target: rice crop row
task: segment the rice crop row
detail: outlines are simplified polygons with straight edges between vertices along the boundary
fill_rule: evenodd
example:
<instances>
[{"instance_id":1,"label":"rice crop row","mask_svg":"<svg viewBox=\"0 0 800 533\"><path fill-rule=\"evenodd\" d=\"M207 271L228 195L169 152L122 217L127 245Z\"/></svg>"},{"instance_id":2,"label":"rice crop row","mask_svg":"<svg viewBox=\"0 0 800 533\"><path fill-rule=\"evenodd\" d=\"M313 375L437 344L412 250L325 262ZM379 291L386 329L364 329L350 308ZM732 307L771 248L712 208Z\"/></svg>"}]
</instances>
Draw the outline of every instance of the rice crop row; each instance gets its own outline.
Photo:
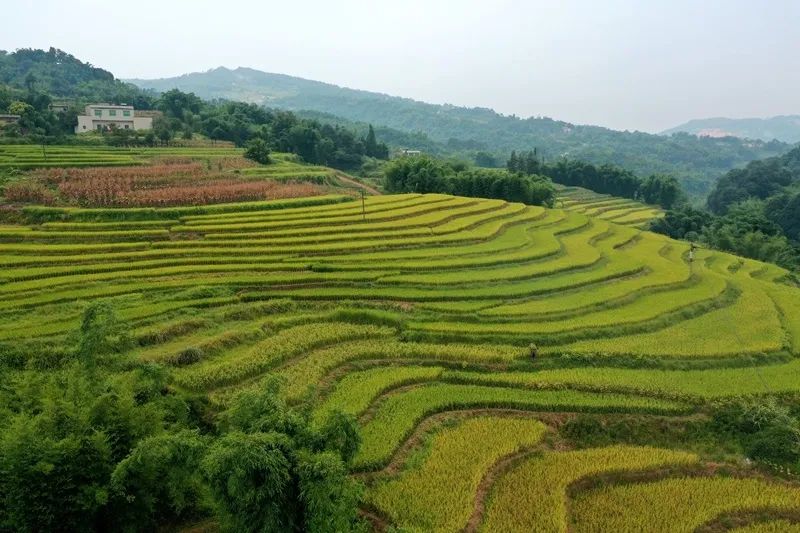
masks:
<instances>
[{"instance_id":1,"label":"rice crop row","mask_svg":"<svg viewBox=\"0 0 800 533\"><path fill-rule=\"evenodd\" d=\"M572 507L575 532L602 532L613 531L621 533L648 531L656 532L691 531L711 520L726 513L747 511L800 512L800 489L776 483L770 483L762 480L715 477L711 478L674 478L651 482L616 486L606 486L579 494L574 500Z\"/></svg>"},{"instance_id":2,"label":"rice crop row","mask_svg":"<svg viewBox=\"0 0 800 533\"><path fill-rule=\"evenodd\" d=\"M546 411L641 411L655 413L673 413L685 411L686 405L681 403L644 397L560 390L533 391L529 390L483 386L436 383L410 389L406 392L391 394L376 406L375 414L362 428L362 445L354 461L354 467L361 469L377 468L388 461L392 453L417 424L425 417L441 411L483 407L502 407Z\"/></svg>"},{"instance_id":3,"label":"rice crop row","mask_svg":"<svg viewBox=\"0 0 800 533\"><path fill-rule=\"evenodd\" d=\"M367 491L366 503L377 508L390 519L395 526L407 531L449 532L462 530L470 517L476 490L485 472L502 457L538 443L545 432L545 426L536 420L510 417L487 417L483 416L457 422L451 426L445 426L430 438L422 464L404 471L392 479L381 481Z\"/></svg>"},{"instance_id":4,"label":"rice crop row","mask_svg":"<svg viewBox=\"0 0 800 533\"><path fill-rule=\"evenodd\" d=\"M664 298L663 294L658 293L646 294L626 305L617 306L594 313L572 317L568 322L560 319L547 321L543 320L532 322L494 322L482 321L478 323L471 323L460 321L420 323L414 326L425 330L451 332L468 332L472 334L490 333L499 334L535 334L554 333L581 329L614 326L644 322L655 319L666 313L721 296L727 286L724 279L710 276L685 288L676 288L670 292L670 298Z\"/></svg>"},{"instance_id":5,"label":"rice crop row","mask_svg":"<svg viewBox=\"0 0 800 533\"><path fill-rule=\"evenodd\" d=\"M590 353L601 355L641 355L693 357L722 357L745 353L773 352L785 348L788 342L774 303L765 293L754 286L742 289L734 304L650 333L612 338L585 340L563 345L555 349L561 352Z\"/></svg>"},{"instance_id":6,"label":"rice crop row","mask_svg":"<svg viewBox=\"0 0 800 533\"><path fill-rule=\"evenodd\" d=\"M602 473L643 470L665 466L697 463L698 459L694 454L648 447L612 446L608 447L559 453L551 452L532 457L521 462L499 479L491 491L481 531L490 532L525 532L534 531L562 533L569 531L569 520L566 507L566 492L569 485L585 477ZM623 514L628 513L626 507L620 506L616 512ZM586 520L576 519L573 526L580 526ZM651 530L640 522L638 531ZM622 531L613 527L597 531Z\"/></svg>"},{"instance_id":7,"label":"rice crop row","mask_svg":"<svg viewBox=\"0 0 800 533\"><path fill-rule=\"evenodd\" d=\"M685 247L669 246L659 239L642 238L633 246L615 252L622 256L631 256L642 263L647 270L646 274L625 280L597 287L590 292L579 290L558 294L557 297L549 296L495 306L480 312L481 315L494 316L538 315L569 312L593 306L606 306L611 302L627 298L641 291L657 288L667 290L669 286L689 281L690 273L688 266L680 260L679 254Z\"/></svg>"},{"instance_id":8,"label":"rice crop row","mask_svg":"<svg viewBox=\"0 0 800 533\"><path fill-rule=\"evenodd\" d=\"M238 382L263 372L288 358L318 347L362 338L391 335L395 331L390 328L366 325L364 326L340 323L328 323L302 325L286 329L271 336L242 353L230 350L221 356L191 367L179 369L175 372L176 381L182 386L195 390L206 390Z\"/></svg>"}]
</instances>

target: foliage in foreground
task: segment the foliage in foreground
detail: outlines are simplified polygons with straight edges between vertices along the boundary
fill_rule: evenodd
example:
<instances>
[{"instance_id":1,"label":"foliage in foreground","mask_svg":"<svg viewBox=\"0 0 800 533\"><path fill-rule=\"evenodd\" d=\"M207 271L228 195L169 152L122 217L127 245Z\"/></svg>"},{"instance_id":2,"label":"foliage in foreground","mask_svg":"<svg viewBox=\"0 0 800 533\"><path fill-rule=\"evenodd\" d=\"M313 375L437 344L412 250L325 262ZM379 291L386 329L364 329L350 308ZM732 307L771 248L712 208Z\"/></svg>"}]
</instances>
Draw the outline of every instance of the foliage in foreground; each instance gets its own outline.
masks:
<instances>
[{"instance_id":1,"label":"foliage in foreground","mask_svg":"<svg viewBox=\"0 0 800 533\"><path fill-rule=\"evenodd\" d=\"M216 508L223 526L237 531L349 531L360 527L355 511L362 492L348 476L348 465L360 442L354 419L336 412L320 427L312 430L306 415L290 408L278 398L278 386L273 380L260 389L242 394L214 427L205 423L202 406L169 390L165 369L155 365L138 365L126 371L120 352L128 343L127 329L107 305L92 305L85 314L70 363L54 372L21 372L0 387L0 531L86 531L93 530L150 531L159 525L179 523L208 515Z\"/></svg>"},{"instance_id":2,"label":"foliage in foreground","mask_svg":"<svg viewBox=\"0 0 800 533\"><path fill-rule=\"evenodd\" d=\"M722 402L715 406L713 422L716 430L731 437L739 442L747 455L752 458L779 468L786 469L795 473L800 473L800 402L782 404L773 399L759 400L733 400Z\"/></svg>"},{"instance_id":3,"label":"foliage in foreground","mask_svg":"<svg viewBox=\"0 0 800 533\"><path fill-rule=\"evenodd\" d=\"M348 475L347 465L357 450L359 439L354 419L337 413L319 430L310 430L307 418L286 406L278 397L276 382L272 382L260 391L247 391L240 396L223 421L225 433L210 446L201 467L225 524L233 531L350 531L357 526L356 506L360 498L360 488Z\"/></svg>"}]
</instances>

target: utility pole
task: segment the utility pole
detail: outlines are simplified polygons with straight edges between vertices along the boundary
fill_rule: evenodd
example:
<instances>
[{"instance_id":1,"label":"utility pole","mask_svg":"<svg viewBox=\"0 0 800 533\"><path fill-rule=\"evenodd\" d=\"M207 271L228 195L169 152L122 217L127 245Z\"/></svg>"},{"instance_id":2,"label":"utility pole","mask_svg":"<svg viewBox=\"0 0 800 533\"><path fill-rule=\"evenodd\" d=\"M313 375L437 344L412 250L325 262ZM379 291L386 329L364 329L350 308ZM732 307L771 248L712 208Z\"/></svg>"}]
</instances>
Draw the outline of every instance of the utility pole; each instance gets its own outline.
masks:
<instances>
[{"instance_id":1,"label":"utility pole","mask_svg":"<svg viewBox=\"0 0 800 533\"><path fill-rule=\"evenodd\" d=\"M360 189L362 208L362 220L366 222L365 205L365 193L363 188Z\"/></svg>"}]
</instances>

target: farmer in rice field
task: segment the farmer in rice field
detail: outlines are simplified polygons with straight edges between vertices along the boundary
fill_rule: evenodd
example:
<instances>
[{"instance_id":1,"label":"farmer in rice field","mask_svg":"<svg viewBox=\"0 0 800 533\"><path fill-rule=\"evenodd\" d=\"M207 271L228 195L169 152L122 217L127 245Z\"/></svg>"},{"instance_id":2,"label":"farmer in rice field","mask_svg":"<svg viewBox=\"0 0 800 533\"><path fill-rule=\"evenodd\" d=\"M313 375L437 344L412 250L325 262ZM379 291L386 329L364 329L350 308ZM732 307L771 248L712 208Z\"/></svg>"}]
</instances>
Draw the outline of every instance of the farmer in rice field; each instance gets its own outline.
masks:
<instances>
[{"instance_id":1,"label":"farmer in rice field","mask_svg":"<svg viewBox=\"0 0 800 533\"><path fill-rule=\"evenodd\" d=\"M530 343L529 346L529 350L531 359L535 359L537 357L538 353L538 348L536 344L534 343Z\"/></svg>"}]
</instances>

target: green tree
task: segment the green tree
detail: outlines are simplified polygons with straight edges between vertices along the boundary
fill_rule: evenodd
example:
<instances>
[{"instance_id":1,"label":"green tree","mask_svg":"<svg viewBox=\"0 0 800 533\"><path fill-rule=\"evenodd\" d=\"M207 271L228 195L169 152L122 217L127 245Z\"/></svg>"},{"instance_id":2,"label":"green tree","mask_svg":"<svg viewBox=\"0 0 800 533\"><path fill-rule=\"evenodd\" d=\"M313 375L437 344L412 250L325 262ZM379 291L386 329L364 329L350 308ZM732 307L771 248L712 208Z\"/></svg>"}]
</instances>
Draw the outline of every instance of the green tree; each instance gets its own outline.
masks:
<instances>
[{"instance_id":1,"label":"green tree","mask_svg":"<svg viewBox=\"0 0 800 533\"><path fill-rule=\"evenodd\" d=\"M368 127L368 133L366 137L363 142L365 147L365 154L372 157L376 157L378 146L374 129L371 123Z\"/></svg>"},{"instance_id":2,"label":"green tree","mask_svg":"<svg viewBox=\"0 0 800 533\"><path fill-rule=\"evenodd\" d=\"M316 157L317 153L316 147L320 137L319 132L308 124L298 124L290 129L288 135L292 150L296 153L305 161L311 163L317 163Z\"/></svg>"},{"instance_id":3,"label":"green tree","mask_svg":"<svg viewBox=\"0 0 800 533\"><path fill-rule=\"evenodd\" d=\"M129 326L119 318L111 305L106 302L100 301L91 303L85 310L80 325L78 353L86 362L94 363L97 357L112 353L118 353L130 348L133 342Z\"/></svg>"},{"instance_id":4,"label":"green tree","mask_svg":"<svg viewBox=\"0 0 800 533\"><path fill-rule=\"evenodd\" d=\"M261 164L266 164L270 163L270 151L267 142L259 137L248 141L245 148L244 157Z\"/></svg>"},{"instance_id":5,"label":"green tree","mask_svg":"<svg viewBox=\"0 0 800 533\"><path fill-rule=\"evenodd\" d=\"M519 161L516 151L512 151L507 163L507 170L511 172L521 172Z\"/></svg>"},{"instance_id":6,"label":"green tree","mask_svg":"<svg viewBox=\"0 0 800 533\"><path fill-rule=\"evenodd\" d=\"M137 529L157 529L158 524L167 521L174 522L185 518L205 506L203 481L199 468L207 447L207 439L202 437L196 431L184 430L171 434L162 434L144 439L138 443L127 457L117 464L111 476L112 493L117 499L115 510L121 523L137 524Z\"/></svg>"},{"instance_id":7,"label":"green tree","mask_svg":"<svg viewBox=\"0 0 800 533\"><path fill-rule=\"evenodd\" d=\"M162 94L157 104L158 109L164 112L167 117L182 119L186 118L186 113L199 113L203 105L203 101L193 93L186 93L176 89L172 89Z\"/></svg>"},{"instance_id":8,"label":"green tree","mask_svg":"<svg viewBox=\"0 0 800 533\"><path fill-rule=\"evenodd\" d=\"M134 371L121 375L109 375L102 371L75 364L63 370L50 373L30 374L19 382L11 384L11 402L4 418L0 423L0 531L67 531L118 530L135 528L136 521L126 521L131 516L124 508L132 502L117 498L111 483L112 471L141 440L165 432L167 418L174 419L173 413L187 408L179 402L165 401L163 373L148 371Z\"/></svg>"},{"instance_id":9,"label":"green tree","mask_svg":"<svg viewBox=\"0 0 800 533\"><path fill-rule=\"evenodd\" d=\"M650 175L639 187L639 193L641 197L646 203L659 205L666 209L672 209L679 201L683 199L680 187L676 179L670 176L658 175Z\"/></svg>"},{"instance_id":10,"label":"green tree","mask_svg":"<svg viewBox=\"0 0 800 533\"><path fill-rule=\"evenodd\" d=\"M22 116L27 115L33 112L34 110L33 106L25 102L19 101L15 101L8 104L8 109L9 113Z\"/></svg>"},{"instance_id":11,"label":"green tree","mask_svg":"<svg viewBox=\"0 0 800 533\"><path fill-rule=\"evenodd\" d=\"M474 159L476 165L480 167L490 168L494 168L498 166L498 162L494 155L484 151L480 151L475 154Z\"/></svg>"},{"instance_id":12,"label":"green tree","mask_svg":"<svg viewBox=\"0 0 800 533\"><path fill-rule=\"evenodd\" d=\"M222 418L221 427L227 432L212 445L202 464L202 469L228 528L238 531L307 531L320 533L350 531L358 527L357 504L361 494L359 486L348 476L347 463L355 453L358 443L355 420L336 413L318 430L310 426L308 416L289 407L279 396L278 382L272 380L262 390L243 392Z\"/></svg>"},{"instance_id":13,"label":"green tree","mask_svg":"<svg viewBox=\"0 0 800 533\"><path fill-rule=\"evenodd\" d=\"M302 450L297 457L296 474L300 500L305 510L303 530L316 533L337 533L355 530L357 522L356 512L362 493L359 487L352 482L345 464L337 453L329 451L314 453Z\"/></svg>"},{"instance_id":14,"label":"green tree","mask_svg":"<svg viewBox=\"0 0 800 533\"><path fill-rule=\"evenodd\" d=\"M173 132L170 127L164 124L158 126L154 126L155 134L163 145L167 145L172 140L173 136Z\"/></svg>"},{"instance_id":15,"label":"green tree","mask_svg":"<svg viewBox=\"0 0 800 533\"><path fill-rule=\"evenodd\" d=\"M251 434L235 431L223 436L212 445L202 464L202 468L228 527L234 531L298 531L301 525L298 521L297 496L293 483L292 464L289 457L293 447L291 440L285 435L276 432Z\"/></svg>"}]
</instances>

